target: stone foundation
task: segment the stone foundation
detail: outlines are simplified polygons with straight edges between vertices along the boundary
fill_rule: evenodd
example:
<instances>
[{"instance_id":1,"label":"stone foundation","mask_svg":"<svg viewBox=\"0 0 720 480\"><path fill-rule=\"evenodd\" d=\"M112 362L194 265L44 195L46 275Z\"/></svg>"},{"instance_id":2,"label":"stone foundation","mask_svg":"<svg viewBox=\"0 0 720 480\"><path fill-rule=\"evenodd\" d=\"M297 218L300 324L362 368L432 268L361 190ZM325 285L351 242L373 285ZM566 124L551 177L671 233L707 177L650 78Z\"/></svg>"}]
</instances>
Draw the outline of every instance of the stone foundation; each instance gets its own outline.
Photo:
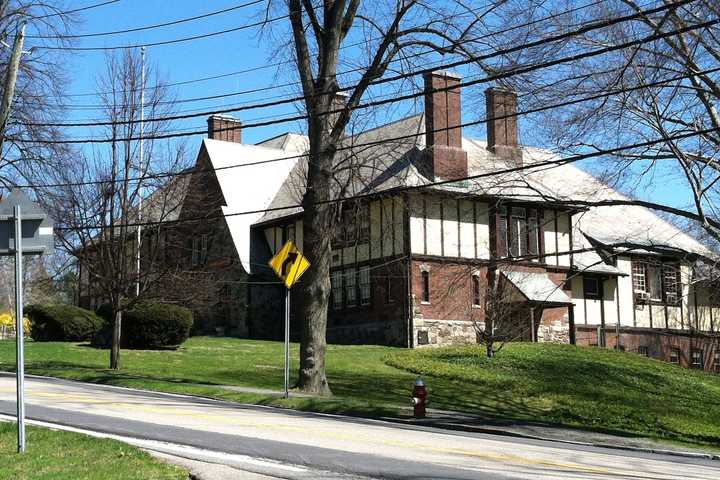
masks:
<instances>
[{"instance_id":1,"label":"stone foundation","mask_svg":"<svg viewBox=\"0 0 720 480\"><path fill-rule=\"evenodd\" d=\"M414 344L418 347L422 347L427 345L438 346L470 344L477 344L477 334L475 328L484 328L484 324L477 324L469 321L453 320L442 320L414 318Z\"/></svg>"},{"instance_id":2,"label":"stone foundation","mask_svg":"<svg viewBox=\"0 0 720 480\"><path fill-rule=\"evenodd\" d=\"M538 342L564 343L569 345L570 341L570 335L569 322L566 315L564 318L548 320L543 319L537 330L537 338Z\"/></svg>"}]
</instances>

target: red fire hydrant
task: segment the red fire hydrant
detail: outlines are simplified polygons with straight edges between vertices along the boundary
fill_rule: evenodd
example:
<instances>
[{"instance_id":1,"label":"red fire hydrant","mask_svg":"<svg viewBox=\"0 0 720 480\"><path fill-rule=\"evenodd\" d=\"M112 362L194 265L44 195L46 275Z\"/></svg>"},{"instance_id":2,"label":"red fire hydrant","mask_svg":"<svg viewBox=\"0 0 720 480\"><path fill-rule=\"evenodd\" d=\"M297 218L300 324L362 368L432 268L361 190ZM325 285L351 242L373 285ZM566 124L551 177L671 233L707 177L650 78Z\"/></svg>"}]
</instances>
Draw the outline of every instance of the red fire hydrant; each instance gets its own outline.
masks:
<instances>
[{"instance_id":1,"label":"red fire hydrant","mask_svg":"<svg viewBox=\"0 0 720 480\"><path fill-rule=\"evenodd\" d=\"M415 382L415 383L412 395L412 400L414 407L414 418L425 418L426 414L426 406L428 393L424 383L421 378L418 377Z\"/></svg>"}]
</instances>

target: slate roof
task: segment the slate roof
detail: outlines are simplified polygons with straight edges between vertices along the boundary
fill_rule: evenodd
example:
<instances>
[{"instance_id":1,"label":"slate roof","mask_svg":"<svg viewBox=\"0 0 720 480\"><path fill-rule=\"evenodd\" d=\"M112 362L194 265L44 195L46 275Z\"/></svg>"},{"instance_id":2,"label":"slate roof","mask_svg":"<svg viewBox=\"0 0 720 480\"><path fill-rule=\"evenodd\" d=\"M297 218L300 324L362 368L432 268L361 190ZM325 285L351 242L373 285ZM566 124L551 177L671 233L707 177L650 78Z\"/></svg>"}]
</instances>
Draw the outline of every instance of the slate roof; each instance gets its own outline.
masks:
<instances>
[{"instance_id":1,"label":"slate roof","mask_svg":"<svg viewBox=\"0 0 720 480\"><path fill-rule=\"evenodd\" d=\"M271 209L264 213L226 217L239 254L244 264L249 261L249 231L251 226L283 218L300 213L307 159L289 158L307 151L308 138L295 134L283 134L253 146L205 139L204 144L214 168L274 159L279 161L240 168L218 170L217 175L227 203L225 214L242 211ZM415 115L344 139L338 159L354 173L337 178L336 189L344 188L343 196L390 191L394 189L428 185L434 181L424 170L423 153L425 140L423 115ZM468 155L469 176L488 175L480 178L426 187L433 190L462 194L500 197L528 202L542 202L608 199L628 199L626 197L573 164L534 168L495 176L489 175L512 166L486 149L486 142L463 137L463 147ZM591 207L574 216L574 240L590 247L590 239L609 244L631 241L637 244L666 245L683 251L705 255L714 255L706 247L647 208L636 206ZM559 159L557 155L547 150L523 147L523 165ZM611 265L594 265L600 257L595 258L591 254L577 257L599 271L614 271Z\"/></svg>"},{"instance_id":2,"label":"slate roof","mask_svg":"<svg viewBox=\"0 0 720 480\"><path fill-rule=\"evenodd\" d=\"M548 274L539 272L507 271L502 271L503 276L509 281L526 297L528 301L535 302L572 305L572 301L564 291L549 278Z\"/></svg>"}]
</instances>

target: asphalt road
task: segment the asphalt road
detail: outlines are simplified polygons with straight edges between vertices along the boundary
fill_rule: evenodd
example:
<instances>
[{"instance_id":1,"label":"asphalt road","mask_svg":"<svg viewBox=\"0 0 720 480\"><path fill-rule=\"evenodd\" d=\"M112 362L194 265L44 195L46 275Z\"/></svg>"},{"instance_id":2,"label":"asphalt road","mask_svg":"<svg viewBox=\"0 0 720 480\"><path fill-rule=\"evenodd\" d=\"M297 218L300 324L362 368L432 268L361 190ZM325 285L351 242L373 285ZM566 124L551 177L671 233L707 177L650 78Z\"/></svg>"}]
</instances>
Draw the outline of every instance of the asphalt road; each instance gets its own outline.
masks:
<instances>
[{"instance_id":1,"label":"asphalt road","mask_svg":"<svg viewBox=\"0 0 720 480\"><path fill-rule=\"evenodd\" d=\"M678 479L720 479L720 461L623 451L491 435L451 432L430 428L406 426L386 422L240 405L197 398L138 391L50 379L29 379L26 384L27 417L51 425L71 426L87 432L101 432L152 450L229 465L273 477L294 479L356 477L406 479ZM0 413L12 415L15 410L14 377L0 376Z\"/></svg>"}]
</instances>

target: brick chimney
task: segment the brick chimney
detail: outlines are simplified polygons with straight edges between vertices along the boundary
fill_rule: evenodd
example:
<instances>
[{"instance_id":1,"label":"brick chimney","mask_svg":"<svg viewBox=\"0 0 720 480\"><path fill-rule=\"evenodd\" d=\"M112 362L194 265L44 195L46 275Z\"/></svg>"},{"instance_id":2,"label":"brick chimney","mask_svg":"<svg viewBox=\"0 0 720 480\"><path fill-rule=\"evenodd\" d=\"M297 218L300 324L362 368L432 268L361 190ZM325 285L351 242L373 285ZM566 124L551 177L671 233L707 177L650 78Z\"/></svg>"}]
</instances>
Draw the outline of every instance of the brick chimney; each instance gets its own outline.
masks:
<instances>
[{"instance_id":1,"label":"brick chimney","mask_svg":"<svg viewBox=\"0 0 720 480\"><path fill-rule=\"evenodd\" d=\"M426 153L430 170L435 178L446 180L457 179L466 177L468 173L467 154L462 147L461 106L461 77L451 72L437 71L424 75L425 103Z\"/></svg>"},{"instance_id":2,"label":"brick chimney","mask_svg":"<svg viewBox=\"0 0 720 480\"><path fill-rule=\"evenodd\" d=\"M519 145L517 122L517 97L514 91L497 87L492 87L485 90L487 125L487 148L496 155L518 166L522 166L522 151Z\"/></svg>"},{"instance_id":3,"label":"brick chimney","mask_svg":"<svg viewBox=\"0 0 720 480\"><path fill-rule=\"evenodd\" d=\"M242 143L242 122L234 117L223 115L212 115L207 119L208 127L208 138L210 139L221 140L236 143Z\"/></svg>"}]
</instances>

